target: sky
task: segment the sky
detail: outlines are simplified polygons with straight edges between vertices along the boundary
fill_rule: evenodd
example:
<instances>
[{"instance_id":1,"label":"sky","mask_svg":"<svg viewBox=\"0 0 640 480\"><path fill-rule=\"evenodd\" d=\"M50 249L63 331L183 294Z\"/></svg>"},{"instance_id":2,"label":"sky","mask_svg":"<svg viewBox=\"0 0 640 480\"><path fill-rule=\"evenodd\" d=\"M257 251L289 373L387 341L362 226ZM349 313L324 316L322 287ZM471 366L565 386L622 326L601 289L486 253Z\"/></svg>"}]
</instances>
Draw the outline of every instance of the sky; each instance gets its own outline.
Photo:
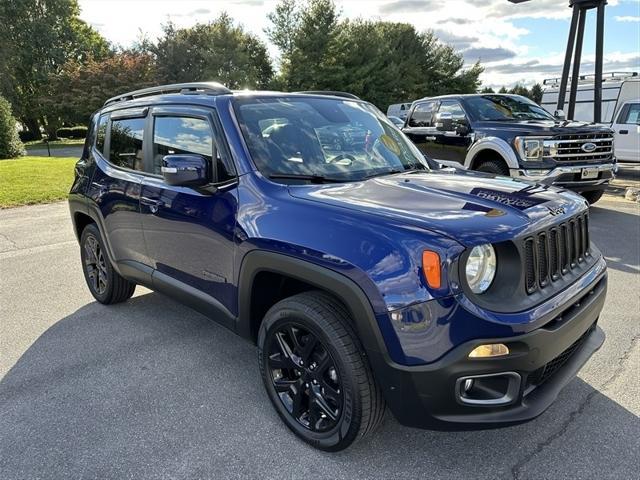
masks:
<instances>
[{"instance_id":1,"label":"sky","mask_svg":"<svg viewBox=\"0 0 640 480\"><path fill-rule=\"evenodd\" d=\"M466 63L470 65L480 60L486 69L481 78L485 86L511 86L517 83L529 85L547 78L560 77L572 11L568 6L568 0L534 0L516 5L503 0L345 0L335 2L344 17L412 23L418 31L433 30L440 39L453 45L464 57ZM153 40L160 34L162 24L170 20L180 27L209 22L225 11L247 30L269 43L263 31L268 24L267 14L275 8L276 0L80 0L81 18L90 24L113 43L125 47L129 46L143 35ZM605 58L604 71L640 71L640 0L608 0L605 24ZM581 74L593 73L595 44L595 10L590 10L587 17ZM277 59L277 49L272 45L268 45L271 57Z\"/></svg>"}]
</instances>

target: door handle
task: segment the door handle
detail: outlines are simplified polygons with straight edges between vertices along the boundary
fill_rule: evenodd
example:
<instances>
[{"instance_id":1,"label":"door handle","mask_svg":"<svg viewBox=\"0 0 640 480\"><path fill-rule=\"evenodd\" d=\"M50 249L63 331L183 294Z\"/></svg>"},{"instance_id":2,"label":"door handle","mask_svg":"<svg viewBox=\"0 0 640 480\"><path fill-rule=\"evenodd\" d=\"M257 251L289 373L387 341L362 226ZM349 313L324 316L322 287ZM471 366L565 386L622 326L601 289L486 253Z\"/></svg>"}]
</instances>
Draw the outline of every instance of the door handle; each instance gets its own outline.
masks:
<instances>
[{"instance_id":1,"label":"door handle","mask_svg":"<svg viewBox=\"0 0 640 480\"><path fill-rule=\"evenodd\" d=\"M161 200L155 200L144 197L141 197L140 202L143 205L148 206L151 213L155 214L163 203Z\"/></svg>"},{"instance_id":2,"label":"door handle","mask_svg":"<svg viewBox=\"0 0 640 480\"><path fill-rule=\"evenodd\" d=\"M624 129L626 130L621 130L620 129L619 134L623 134L624 135L628 134L628 130Z\"/></svg>"}]
</instances>

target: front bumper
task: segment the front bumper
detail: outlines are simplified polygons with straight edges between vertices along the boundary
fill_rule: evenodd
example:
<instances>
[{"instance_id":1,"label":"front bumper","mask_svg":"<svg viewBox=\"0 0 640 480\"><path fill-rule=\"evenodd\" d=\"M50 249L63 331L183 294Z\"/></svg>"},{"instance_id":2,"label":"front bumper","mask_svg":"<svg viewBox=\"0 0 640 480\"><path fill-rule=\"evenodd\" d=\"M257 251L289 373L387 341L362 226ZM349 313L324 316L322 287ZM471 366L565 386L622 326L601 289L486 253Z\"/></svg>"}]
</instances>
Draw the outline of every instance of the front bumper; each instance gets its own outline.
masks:
<instances>
[{"instance_id":1,"label":"front bumper","mask_svg":"<svg viewBox=\"0 0 640 480\"><path fill-rule=\"evenodd\" d=\"M549 171L533 170L519 168L510 170L511 176L517 178L534 182L550 184L577 191L584 191L602 189L614 178L618 170L617 162L597 165L589 164L580 165L558 166ZM584 168L594 169L598 171L598 177L594 179L582 179L581 175Z\"/></svg>"},{"instance_id":2,"label":"front bumper","mask_svg":"<svg viewBox=\"0 0 640 480\"><path fill-rule=\"evenodd\" d=\"M473 340L460 345L435 363L418 366L404 366L370 357L377 377L383 388L388 405L399 422L407 426L443 430L489 428L519 423L532 419L544 412L554 401L563 387L572 380L583 365L604 342L604 333L596 324L605 300L607 280L604 272L581 296L558 310L558 316L540 328L525 334L506 338L490 338ZM509 392L499 403L468 404L461 394L461 386L468 377L491 377L496 374L510 377ZM510 355L487 359L469 359L468 355L476 346L487 343L504 343L510 348Z\"/></svg>"}]
</instances>

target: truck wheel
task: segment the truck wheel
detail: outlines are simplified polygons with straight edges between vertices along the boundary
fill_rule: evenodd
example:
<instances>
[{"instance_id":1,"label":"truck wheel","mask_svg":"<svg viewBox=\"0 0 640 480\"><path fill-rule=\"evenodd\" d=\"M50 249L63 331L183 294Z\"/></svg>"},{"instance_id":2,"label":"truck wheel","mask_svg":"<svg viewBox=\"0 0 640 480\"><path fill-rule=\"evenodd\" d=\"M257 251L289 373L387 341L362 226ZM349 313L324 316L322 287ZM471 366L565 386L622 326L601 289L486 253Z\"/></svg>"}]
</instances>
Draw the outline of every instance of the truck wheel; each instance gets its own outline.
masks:
<instances>
[{"instance_id":1,"label":"truck wheel","mask_svg":"<svg viewBox=\"0 0 640 480\"><path fill-rule=\"evenodd\" d=\"M128 281L122 277L113 269L99 231L95 224L90 224L83 231L81 237L81 257L85 279L91 293L98 302L105 304L113 304L125 301L131 297L135 290L136 284Z\"/></svg>"},{"instance_id":2,"label":"truck wheel","mask_svg":"<svg viewBox=\"0 0 640 480\"><path fill-rule=\"evenodd\" d=\"M477 172L478 171L489 173L506 176L509 176L509 170L506 164L502 160L498 159L494 159L492 160L486 160L481 162L476 168Z\"/></svg>"},{"instance_id":3,"label":"truck wheel","mask_svg":"<svg viewBox=\"0 0 640 480\"><path fill-rule=\"evenodd\" d=\"M330 451L342 450L375 430L382 420L385 409L385 404L380 389L376 384L362 349L349 322L349 315L343 306L329 295L318 291L302 293L280 301L268 311L261 325L258 337L260 370L267 393L276 410L289 429L304 441L321 450Z\"/></svg>"},{"instance_id":4,"label":"truck wheel","mask_svg":"<svg viewBox=\"0 0 640 480\"><path fill-rule=\"evenodd\" d=\"M582 192L581 194L588 202L591 205L595 203L601 199L604 193L604 190L594 190L590 191Z\"/></svg>"}]
</instances>

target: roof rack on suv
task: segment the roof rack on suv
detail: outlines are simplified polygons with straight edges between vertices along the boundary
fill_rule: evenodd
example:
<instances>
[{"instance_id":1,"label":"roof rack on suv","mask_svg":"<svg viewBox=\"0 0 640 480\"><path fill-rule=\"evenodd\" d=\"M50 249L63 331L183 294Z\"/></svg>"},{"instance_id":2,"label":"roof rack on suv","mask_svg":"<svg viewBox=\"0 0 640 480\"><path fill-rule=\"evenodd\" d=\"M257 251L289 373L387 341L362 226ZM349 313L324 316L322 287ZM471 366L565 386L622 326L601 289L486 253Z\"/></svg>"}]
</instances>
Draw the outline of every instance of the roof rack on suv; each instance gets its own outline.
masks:
<instances>
[{"instance_id":1,"label":"roof rack on suv","mask_svg":"<svg viewBox=\"0 0 640 480\"><path fill-rule=\"evenodd\" d=\"M621 81L630 78L634 77L638 77L638 72L607 72L602 75L603 82ZM589 74L587 75L580 75L578 80L578 84L593 83L595 80L595 74ZM543 80L543 85L559 86L561 78L552 78ZM569 84L571 83L569 78Z\"/></svg>"},{"instance_id":2,"label":"roof rack on suv","mask_svg":"<svg viewBox=\"0 0 640 480\"><path fill-rule=\"evenodd\" d=\"M351 99L360 100L360 98L352 93L337 91L301 91L293 93L305 94L309 94L322 95L342 97Z\"/></svg>"},{"instance_id":3,"label":"roof rack on suv","mask_svg":"<svg viewBox=\"0 0 640 480\"><path fill-rule=\"evenodd\" d=\"M151 87L130 92L110 98L105 102L104 106L121 101L131 100L137 98L154 95L175 93L182 94L196 94L200 93L212 95L217 95L231 93L233 92L221 84L216 82L204 82L200 83L186 83L174 84Z\"/></svg>"}]
</instances>

